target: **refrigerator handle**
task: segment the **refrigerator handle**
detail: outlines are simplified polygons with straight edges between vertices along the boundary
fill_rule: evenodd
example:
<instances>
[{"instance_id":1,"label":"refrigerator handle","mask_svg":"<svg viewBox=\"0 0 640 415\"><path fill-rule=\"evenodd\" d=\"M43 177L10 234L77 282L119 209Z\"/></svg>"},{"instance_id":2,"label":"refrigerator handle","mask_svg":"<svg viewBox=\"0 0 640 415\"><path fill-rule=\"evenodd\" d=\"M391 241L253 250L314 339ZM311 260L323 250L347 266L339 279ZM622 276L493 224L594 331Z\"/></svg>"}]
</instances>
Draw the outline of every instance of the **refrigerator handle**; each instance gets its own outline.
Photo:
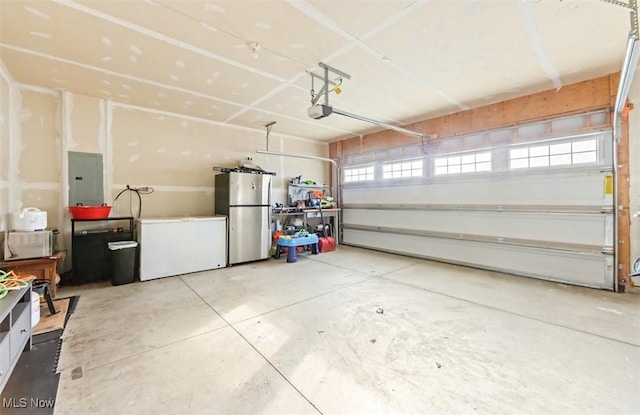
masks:
<instances>
[{"instance_id":1,"label":"refrigerator handle","mask_svg":"<svg viewBox=\"0 0 640 415\"><path fill-rule=\"evenodd\" d=\"M268 185L268 201L269 209L271 209L271 191L272 181L273 177L269 176Z\"/></svg>"}]
</instances>

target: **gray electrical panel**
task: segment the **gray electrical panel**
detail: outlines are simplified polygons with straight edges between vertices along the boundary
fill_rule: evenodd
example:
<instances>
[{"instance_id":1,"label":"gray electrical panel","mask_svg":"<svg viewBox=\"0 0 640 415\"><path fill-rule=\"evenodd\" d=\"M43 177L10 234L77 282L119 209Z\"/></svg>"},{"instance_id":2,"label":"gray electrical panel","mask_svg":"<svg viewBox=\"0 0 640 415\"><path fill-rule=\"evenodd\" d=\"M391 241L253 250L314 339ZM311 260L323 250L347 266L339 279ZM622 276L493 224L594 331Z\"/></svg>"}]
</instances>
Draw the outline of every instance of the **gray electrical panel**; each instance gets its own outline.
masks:
<instances>
[{"instance_id":1,"label":"gray electrical panel","mask_svg":"<svg viewBox=\"0 0 640 415\"><path fill-rule=\"evenodd\" d=\"M89 206L101 205L104 201L103 178L103 161L102 154L75 152L68 152L69 166L69 206L75 206L79 203Z\"/></svg>"}]
</instances>

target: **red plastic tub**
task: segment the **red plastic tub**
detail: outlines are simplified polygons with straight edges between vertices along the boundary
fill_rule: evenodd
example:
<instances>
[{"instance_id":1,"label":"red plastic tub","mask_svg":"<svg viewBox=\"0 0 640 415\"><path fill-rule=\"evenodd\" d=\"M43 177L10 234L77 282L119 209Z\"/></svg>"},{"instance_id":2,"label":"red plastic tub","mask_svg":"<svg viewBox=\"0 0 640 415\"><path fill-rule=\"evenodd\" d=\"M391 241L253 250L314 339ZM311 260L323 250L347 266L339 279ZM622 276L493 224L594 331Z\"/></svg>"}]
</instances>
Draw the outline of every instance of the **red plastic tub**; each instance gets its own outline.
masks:
<instances>
[{"instance_id":1,"label":"red plastic tub","mask_svg":"<svg viewBox=\"0 0 640 415\"><path fill-rule=\"evenodd\" d=\"M111 206L104 205L100 206L87 206L79 205L77 206L69 207L70 213L74 219L103 219L108 218L111 208Z\"/></svg>"}]
</instances>

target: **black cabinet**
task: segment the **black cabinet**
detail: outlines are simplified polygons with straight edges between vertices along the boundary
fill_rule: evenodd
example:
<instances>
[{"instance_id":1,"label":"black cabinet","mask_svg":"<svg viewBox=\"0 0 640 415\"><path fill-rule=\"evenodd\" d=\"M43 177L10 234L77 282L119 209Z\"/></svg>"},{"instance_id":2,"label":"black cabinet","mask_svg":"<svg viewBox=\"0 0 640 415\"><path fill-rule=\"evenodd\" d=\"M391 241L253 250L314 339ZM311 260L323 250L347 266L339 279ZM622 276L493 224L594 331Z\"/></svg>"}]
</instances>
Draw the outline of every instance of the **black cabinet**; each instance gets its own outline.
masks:
<instances>
[{"instance_id":1,"label":"black cabinet","mask_svg":"<svg viewBox=\"0 0 640 415\"><path fill-rule=\"evenodd\" d=\"M109 257L110 253L107 243L112 242L133 240L133 217L115 217L103 219L71 219L72 225L72 284L81 284L110 278L109 267Z\"/></svg>"}]
</instances>

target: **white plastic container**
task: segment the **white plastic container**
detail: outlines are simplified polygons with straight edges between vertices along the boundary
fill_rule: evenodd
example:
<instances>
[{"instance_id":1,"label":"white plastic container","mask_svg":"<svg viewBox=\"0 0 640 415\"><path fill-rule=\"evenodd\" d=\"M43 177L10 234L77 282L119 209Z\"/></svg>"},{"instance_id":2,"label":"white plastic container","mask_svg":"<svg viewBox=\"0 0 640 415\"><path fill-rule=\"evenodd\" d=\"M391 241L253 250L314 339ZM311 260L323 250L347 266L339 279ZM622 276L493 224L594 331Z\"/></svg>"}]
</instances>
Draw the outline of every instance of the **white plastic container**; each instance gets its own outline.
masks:
<instances>
[{"instance_id":1,"label":"white plastic container","mask_svg":"<svg viewBox=\"0 0 640 415\"><path fill-rule=\"evenodd\" d=\"M40 319L40 297L36 292L32 291L31 294L31 328L35 327L38 323Z\"/></svg>"},{"instance_id":2,"label":"white plastic container","mask_svg":"<svg viewBox=\"0 0 640 415\"><path fill-rule=\"evenodd\" d=\"M46 229L47 225L47 211L41 211L35 207L23 208L17 213L11 213L11 230L18 231L33 231Z\"/></svg>"}]
</instances>

